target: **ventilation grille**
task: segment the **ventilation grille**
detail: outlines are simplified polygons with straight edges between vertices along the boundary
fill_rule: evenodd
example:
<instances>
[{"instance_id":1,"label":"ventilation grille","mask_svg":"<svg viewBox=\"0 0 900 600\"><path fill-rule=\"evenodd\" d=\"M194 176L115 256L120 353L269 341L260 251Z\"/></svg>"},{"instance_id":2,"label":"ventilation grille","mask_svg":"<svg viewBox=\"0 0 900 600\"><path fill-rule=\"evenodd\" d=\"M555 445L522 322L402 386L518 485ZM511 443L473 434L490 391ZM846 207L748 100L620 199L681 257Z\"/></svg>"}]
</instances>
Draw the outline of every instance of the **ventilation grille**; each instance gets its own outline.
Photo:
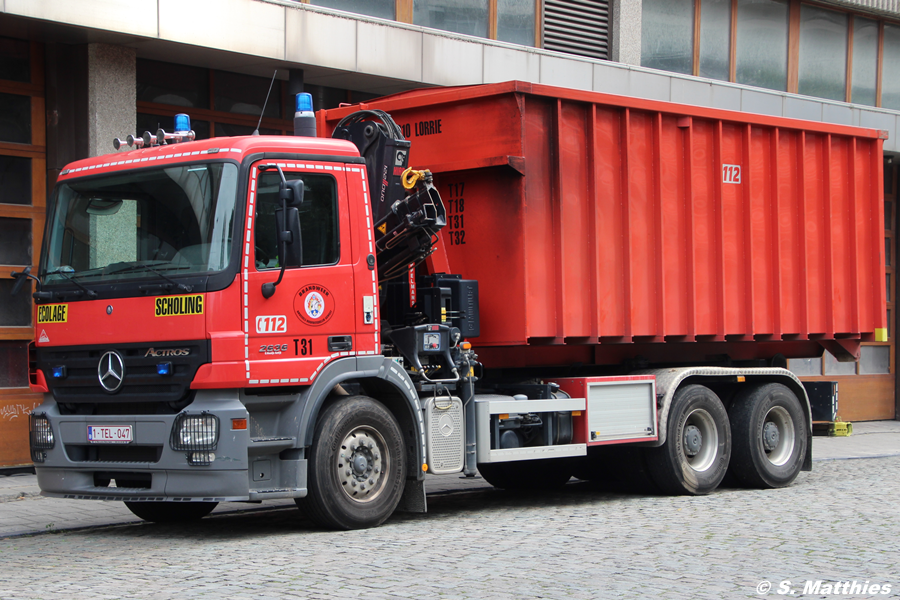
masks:
<instances>
[{"instance_id":1,"label":"ventilation grille","mask_svg":"<svg viewBox=\"0 0 900 600\"><path fill-rule=\"evenodd\" d=\"M609 7L608 1L598 0L545 0L543 12L543 48L598 59L608 59Z\"/></svg>"}]
</instances>

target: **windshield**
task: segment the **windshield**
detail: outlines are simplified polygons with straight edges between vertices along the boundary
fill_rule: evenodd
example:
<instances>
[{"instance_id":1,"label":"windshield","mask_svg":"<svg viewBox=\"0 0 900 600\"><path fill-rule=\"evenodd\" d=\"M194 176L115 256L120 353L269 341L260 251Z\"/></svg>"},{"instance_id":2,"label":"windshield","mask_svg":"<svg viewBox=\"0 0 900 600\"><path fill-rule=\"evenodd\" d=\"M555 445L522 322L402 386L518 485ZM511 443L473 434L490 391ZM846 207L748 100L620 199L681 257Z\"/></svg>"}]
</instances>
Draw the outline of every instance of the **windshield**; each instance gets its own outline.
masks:
<instances>
[{"instance_id":1,"label":"windshield","mask_svg":"<svg viewBox=\"0 0 900 600\"><path fill-rule=\"evenodd\" d=\"M214 272L225 269L230 259L238 173L236 164L218 162L118 173L81 181L67 182L59 185L54 213L51 217L42 270L44 284L62 283L72 280L93 283L111 282L129 278L163 277Z\"/></svg>"}]
</instances>

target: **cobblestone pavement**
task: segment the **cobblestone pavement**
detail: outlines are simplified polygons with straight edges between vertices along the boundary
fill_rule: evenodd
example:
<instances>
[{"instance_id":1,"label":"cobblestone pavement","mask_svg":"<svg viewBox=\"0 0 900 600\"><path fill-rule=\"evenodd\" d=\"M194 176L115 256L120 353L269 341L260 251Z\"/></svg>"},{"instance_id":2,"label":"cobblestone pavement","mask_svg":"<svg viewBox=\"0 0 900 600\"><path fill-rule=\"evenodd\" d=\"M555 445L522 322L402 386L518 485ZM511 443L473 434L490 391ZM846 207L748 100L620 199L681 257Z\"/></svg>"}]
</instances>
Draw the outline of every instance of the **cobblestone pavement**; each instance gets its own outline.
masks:
<instances>
[{"instance_id":1,"label":"cobblestone pavement","mask_svg":"<svg viewBox=\"0 0 900 600\"><path fill-rule=\"evenodd\" d=\"M706 497L665 497L598 488L589 483L571 483L561 492L537 494L510 493L489 489L429 496L429 515L396 515L378 529L338 533L315 530L296 508L214 515L192 525L131 524L0 539L0 599L47 598L427 598L760 598L756 587L768 580L773 597L786 580L800 598L897 597L900 590L900 517L896 506L900 491L900 457L883 458L818 462L812 473L802 473L793 486L779 490L720 490ZM802 594L805 581L828 583L857 581L859 585L891 585L890 594Z\"/></svg>"}]
</instances>

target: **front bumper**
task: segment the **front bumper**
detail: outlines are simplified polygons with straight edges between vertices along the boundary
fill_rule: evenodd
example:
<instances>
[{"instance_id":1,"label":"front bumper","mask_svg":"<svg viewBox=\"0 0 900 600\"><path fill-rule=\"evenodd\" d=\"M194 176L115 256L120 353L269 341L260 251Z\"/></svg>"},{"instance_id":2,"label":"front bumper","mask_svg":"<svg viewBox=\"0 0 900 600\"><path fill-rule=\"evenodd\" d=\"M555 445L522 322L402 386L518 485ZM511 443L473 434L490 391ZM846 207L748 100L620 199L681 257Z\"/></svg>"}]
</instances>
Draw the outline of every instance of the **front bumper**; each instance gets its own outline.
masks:
<instances>
[{"instance_id":1,"label":"front bumper","mask_svg":"<svg viewBox=\"0 0 900 600\"><path fill-rule=\"evenodd\" d=\"M201 466L188 464L187 452L173 450L170 445L170 435L177 415L144 415L110 416L61 415L58 406L49 393L34 414L46 414L56 439L53 449L43 450L46 457L43 463L35 463L38 484L45 496L68 498L139 501L238 501L250 499L248 472L248 446L250 442L248 430L231 431L232 419L248 419L248 412L235 393L211 390L198 393L195 400L184 412L191 414L210 413L219 417L219 436L212 464ZM133 441L128 444L94 444L87 440L87 426L132 425ZM103 484L110 479L115 480L115 488Z\"/></svg>"}]
</instances>

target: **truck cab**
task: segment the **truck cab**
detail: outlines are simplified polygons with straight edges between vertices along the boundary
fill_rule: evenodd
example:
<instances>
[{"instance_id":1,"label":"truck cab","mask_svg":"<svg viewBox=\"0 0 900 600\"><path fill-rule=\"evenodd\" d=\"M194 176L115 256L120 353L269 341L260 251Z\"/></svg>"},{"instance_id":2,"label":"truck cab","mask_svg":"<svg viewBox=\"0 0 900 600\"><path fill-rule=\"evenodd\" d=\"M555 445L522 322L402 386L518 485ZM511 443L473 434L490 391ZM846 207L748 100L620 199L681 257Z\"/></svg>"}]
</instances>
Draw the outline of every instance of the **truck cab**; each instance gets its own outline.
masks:
<instances>
[{"instance_id":1,"label":"truck cab","mask_svg":"<svg viewBox=\"0 0 900 600\"><path fill-rule=\"evenodd\" d=\"M298 434L281 420L303 420L303 408L283 411L333 363L346 373L358 370L356 358L380 355L378 304L371 217L364 165L355 146L341 140L255 136L162 145L81 161L62 171L53 199L41 268L35 319L38 331L31 387L45 393L45 402L35 413L33 431L52 421L53 439L32 450L40 483L46 495L106 498L175 498L213 502L303 495ZM300 223L287 253L281 248L283 182L302 181L302 195L288 207ZM279 452L294 450L295 461L277 461ZM261 290L278 279L277 289L267 298Z\"/></svg>"}]
</instances>

